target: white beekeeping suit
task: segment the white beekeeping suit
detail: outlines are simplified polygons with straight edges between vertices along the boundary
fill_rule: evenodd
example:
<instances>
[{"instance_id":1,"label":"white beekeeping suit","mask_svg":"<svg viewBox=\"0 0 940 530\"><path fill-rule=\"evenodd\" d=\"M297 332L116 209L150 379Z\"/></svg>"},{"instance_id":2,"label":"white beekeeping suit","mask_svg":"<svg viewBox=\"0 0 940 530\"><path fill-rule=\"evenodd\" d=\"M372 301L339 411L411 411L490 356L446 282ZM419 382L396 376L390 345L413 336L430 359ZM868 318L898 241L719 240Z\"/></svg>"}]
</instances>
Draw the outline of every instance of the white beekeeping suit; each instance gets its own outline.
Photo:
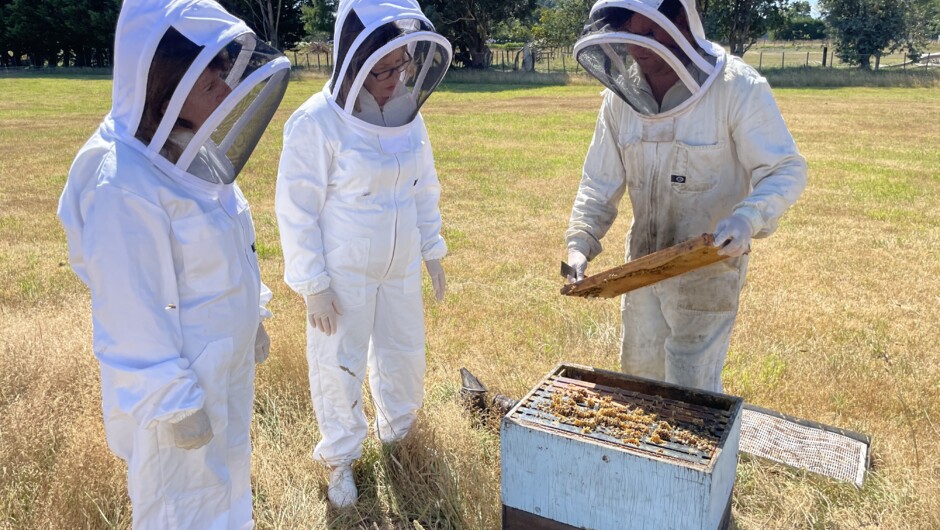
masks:
<instances>
[{"instance_id":1,"label":"white beekeeping suit","mask_svg":"<svg viewBox=\"0 0 940 530\"><path fill-rule=\"evenodd\" d=\"M104 421L109 447L126 462L134 529L227 529L252 527L249 431L253 397L254 364L266 355L267 336L259 322L271 314L264 307L271 293L261 282L250 209L235 181L285 93L290 62L212 0L124 2L117 26L112 110L76 157L57 211L67 233L71 266L91 290L95 354L100 362Z\"/></svg>"},{"instance_id":2,"label":"white beekeeping suit","mask_svg":"<svg viewBox=\"0 0 940 530\"><path fill-rule=\"evenodd\" d=\"M766 237L776 229L779 218L804 190L807 169L779 112L767 82L738 58L727 56L720 46L706 40L692 0L601 0L592 7L589 23L573 51L578 61L607 87L566 234L569 260L582 275L588 261L602 251L600 242L616 218L621 197L628 192L634 218L628 238L626 260L635 259L705 233L715 233L716 242L731 259L624 295L622 308L623 334L621 361L624 372L708 390L721 391L721 375L747 267L747 253L751 237Z\"/></svg>"},{"instance_id":3,"label":"white beekeeping suit","mask_svg":"<svg viewBox=\"0 0 940 530\"><path fill-rule=\"evenodd\" d=\"M422 401L425 360L420 264L424 259L439 299L444 295L444 275L439 261L446 253L438 204L440 189L428 136L419 109L445 75L452 55L448 41L436 33L416 2L409 0L372 1L352 0L340 4L335 25L334 73L323 90L306 101L285 124L275 203L285 261L285 282L306 299L308 315L307 344L312 399L322 438L315 448L314 458L333 469L328 496L335 506L353 504L357 495L349 465L360 456L369 425L363 411L362 387L367 371L375 404L377 433L385 443L399 439L410 430Z\"/></svg>"}]
</instances>

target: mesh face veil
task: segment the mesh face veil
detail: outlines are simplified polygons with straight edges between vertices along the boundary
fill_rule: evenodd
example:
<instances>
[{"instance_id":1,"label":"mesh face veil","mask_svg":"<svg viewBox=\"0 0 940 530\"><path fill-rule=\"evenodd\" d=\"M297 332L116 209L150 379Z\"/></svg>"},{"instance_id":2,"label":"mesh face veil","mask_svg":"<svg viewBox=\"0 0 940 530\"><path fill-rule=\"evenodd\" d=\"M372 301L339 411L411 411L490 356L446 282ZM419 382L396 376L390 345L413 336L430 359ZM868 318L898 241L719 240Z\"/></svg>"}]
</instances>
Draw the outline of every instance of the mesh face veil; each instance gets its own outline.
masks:
<instances>
[{"instance_id":1,"label":"mesh face veil","mask_svg":"<svg viewBox=\"0 0 940 530\"><path fill-rule=\"evenodd\" d=\"M285 93L290 64L282 54L261 41L249 30L213 48L196 44L171 26L157 44L149 69L145 103L135 137L148 146L148 150L156 153L157 163L167 163L210 182L227 184L232 182L244 166Z\"/></svg>"},{"instance_id":2,"label":"mesh face veil","mask_svg":"<svg viewBox=\"0 0 940 530\"><path fill-rule=\"evenodd\" d=\"M374 2L351 0L342 4L337 17L336 32L335 68L329 83L330 98L343 114L372 126L396 128L411 123L426 100L442 80L450 64L452 51L449 42L435 31L416 3L403 0L397 0L376 5Z\"/></svg>"},{"instance_id":3,"label":"mesh face veil","mask_svg":"<svg viewBox=\"0 0 940 530\"><path fill-rule=\"evenodd\" d=\"M712 79L721 69L724 59L724 50L705 39L700 20L690 0L600 0L592 9L589 21L574 49L575 56L582 66L640 114L655 115L672 110L698 98L710 84Z\"/></svg>"}]
</instances>

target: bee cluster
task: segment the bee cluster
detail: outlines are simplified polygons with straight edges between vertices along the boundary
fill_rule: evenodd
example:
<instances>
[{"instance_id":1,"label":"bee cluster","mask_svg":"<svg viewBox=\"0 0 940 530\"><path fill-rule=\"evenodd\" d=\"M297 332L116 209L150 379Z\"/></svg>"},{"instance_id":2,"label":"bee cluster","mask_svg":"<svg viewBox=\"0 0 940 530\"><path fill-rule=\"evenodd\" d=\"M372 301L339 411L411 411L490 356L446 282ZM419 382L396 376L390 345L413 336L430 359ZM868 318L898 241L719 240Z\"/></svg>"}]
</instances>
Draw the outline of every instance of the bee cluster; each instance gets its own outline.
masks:
<instances>
[{"instance_id":1,"label":"bee cluster","mask_svg":"<svg viewBox=\"0 0 940 530\"><path fill-rule=\"evenodd\" d=\"M597 432L619 439L625 444L639 446L641 440L652 444L677 443L709 453L716 448L719 440L706 429L704 422L701 418L691 418L679 419L672 415L667 419L655 412L649 412L641 406L618 402L608 395L597 395L582 388L558 390L553 393L550 400L546 400L539 404L538 408L555 416L558 422L581 428L582 435Z\"/></svg>"}]
</instances>

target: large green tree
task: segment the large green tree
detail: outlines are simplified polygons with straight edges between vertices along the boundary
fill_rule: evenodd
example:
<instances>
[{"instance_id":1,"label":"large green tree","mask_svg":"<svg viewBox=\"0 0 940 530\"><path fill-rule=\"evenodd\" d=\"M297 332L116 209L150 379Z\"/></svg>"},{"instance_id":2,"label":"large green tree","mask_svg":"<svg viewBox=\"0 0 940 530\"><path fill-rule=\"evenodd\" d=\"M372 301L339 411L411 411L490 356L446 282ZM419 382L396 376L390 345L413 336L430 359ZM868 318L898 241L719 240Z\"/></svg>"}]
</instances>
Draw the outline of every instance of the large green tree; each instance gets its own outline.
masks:
<instances>
[{"instance_id":1,"label":"large green tree","mask_svg":"<svg viewBox=\"0 0 940 530\"><path fill-rule=\"evenodd\" d=\"M107 66L112 63L114 30L119 9L119 0L46 0L39 2L28 0L0 0L0 64L16 66L22 64L22 57L27 57L28 63L34 66L74 66Z\"/></svg>"},{"instance_id":2,"label":"large green tree","mask_svg":"<svg viewBox=\"0 0 940 530\"><path fill-rule=\"evenodd\" d=\"M804 40L817 40L824 39L826 35L826 27L823 21L812 16L810 2L803 0L798 0L791 3L784 11L784 21L782 26L773 32L774 38L787 41Z\"/></svg>"},{"instance_id":3,"label":"large green tree","mask_svg":"<svg viewBox=\"0 0 940 530\"><path fill-rule=\"evenodd\" d=\"M914 3L909 0L820 0L820 7L834 41L835 54L844 62L856 65L868 71L872 68L872 57L897 50L908 40L908 11Z\"/></svg>"},{"instance_id":4,"label":"large green tree","mask_svg":"<svg viewBox=\"0 0 940 530\"><path fill-rule=\"evenodd\" d=\"M558 0L549 5L545 5L540 8L538 22L533 29L533 36L549 46L565 47L574 44L579 37L588 19L593 0Z\"/></svg>"},{"instance_id":5,"label":"large green tree","mask_svg":"<svg viewBox=\"0 0 940 530\"><path fill-rule=\"evenodd\" d=\"M940 36L940 0L911 0L910 6L907 10L907 25L904 37L903 47L911 59L917 59L927 50L931 43Z\"/></svg>"},{"instance_id":6,"label":"large green tree","mask_svg":"<svg viewBox=\"0 0 940 530\"><path fill-rule=\"evenodd\" d=\"M329 39L332 34L339 0L310 0L302 5L302 19L306 36L312 41L324 41Z\"/></svg>"},{"instance_id":7,"label":"large green tree","mask_svg":"<svg viewBox=\"0 0 940 530\"><path fill-rule=\"evenodd\" d=\"M422 3L426 13L439 32L450 40L454 49L454 58L457 63L469 68L484 68L488 65L491 55L488 43L494 29L498 23L514 18L525 19L531 16L536 4L536 0L428 0Z\"/></svg>"},{"instance_id":8,"label":"large green tree","mask_svg":"<svg viewBox=\"0 0 940 530\"><path fill-rule=\"evenodd\" d=\"M732 54L741 57L761 37L783 25L785 21L784 12L788 0L701 0L700 11L708 37L728 44Z\"/></svg>"}]
</instances>

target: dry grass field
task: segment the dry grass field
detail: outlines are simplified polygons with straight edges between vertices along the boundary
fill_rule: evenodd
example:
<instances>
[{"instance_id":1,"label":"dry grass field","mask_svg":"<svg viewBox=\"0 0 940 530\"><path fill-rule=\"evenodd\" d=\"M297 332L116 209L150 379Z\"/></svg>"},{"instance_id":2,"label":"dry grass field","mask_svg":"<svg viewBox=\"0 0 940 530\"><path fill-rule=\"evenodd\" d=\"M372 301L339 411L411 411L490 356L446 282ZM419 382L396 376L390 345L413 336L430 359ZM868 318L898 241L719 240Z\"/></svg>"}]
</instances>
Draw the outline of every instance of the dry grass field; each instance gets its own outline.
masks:
<instances>
[{"instance_id":1,"label":"dry grass field","mask_svg":"<svg viewBox=\"0 0 940 530\"><path fill-rule=\"evenodd\" d=\"M257 372L253 473L256 519L261 529L331 528L492 529L500 525L498 430L491 424L476 425L458 405L458 368L466 366L494 390L518 397L560 360L617 369L620 302L562 298L557 266L564 253L563 235L600 99L598 86L524 87L451 84L434 95L424 109L443 187L442 208L450 254L445 261L449 290L445 303L435 304L425 279L428 364L425 405L414 436L391 450L371 438L355 470L363 497L356 509L338 513L325 505L325 471L310 458L318 433L307 394L302 301L284 285L273 198L281 126L290 113L323 84L321 78L294 83L266 136L239 181L253 205L264 279L274 291L271 358ZM726 391L767 408L871 434L875 466L862 489L746 457L741 458L732 510L741 529L826 528L940 529L940 328L935 312L940 305L940 95L936 88L778 89L777 99L811 170L808 189L772 238L754 243L749 276L724 375ZM107 450L101 421L98 369L90 348L90 310L87 290L68 268L65 241L54 211L71 159L110 106L110 80L105 77L0 77L0 368L0 529L95 529L131 527L123 464ZM623 239L630 217L626 206L593 270L622 262Z\"/></svg>"}]
</instances>

